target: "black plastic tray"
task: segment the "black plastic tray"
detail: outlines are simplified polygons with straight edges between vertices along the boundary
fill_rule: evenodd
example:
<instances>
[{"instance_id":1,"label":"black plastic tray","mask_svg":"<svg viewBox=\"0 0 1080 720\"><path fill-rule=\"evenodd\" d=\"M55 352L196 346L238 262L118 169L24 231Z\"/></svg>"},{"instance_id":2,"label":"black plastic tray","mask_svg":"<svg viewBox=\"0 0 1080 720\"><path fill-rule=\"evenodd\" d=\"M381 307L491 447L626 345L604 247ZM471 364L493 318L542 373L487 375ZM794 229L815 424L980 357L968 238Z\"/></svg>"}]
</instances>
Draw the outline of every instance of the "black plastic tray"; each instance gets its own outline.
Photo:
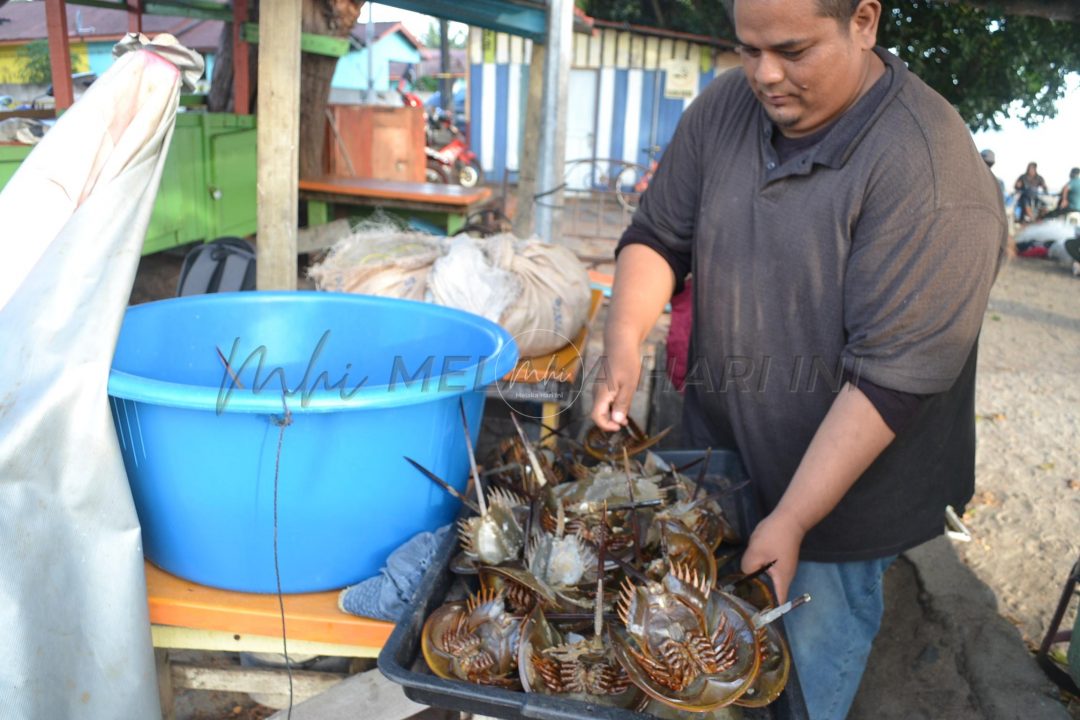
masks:
<instances>
[{"instance_id":1,"label":"black plastic tray","mask_svg":"<svg viewBox=\"0 0 1080 720\"><path fill-rule=\"evenodd\" d=\"M540 694L486 687L466 682L439 678L429 671L420 651L420 637L425 619L443 603L455 580L447 565L457 550L457 539L452 533L439 549L412 602L381 651L378 660L378 667L388 679L403 686L405 695L415 702L440 708L511 720L526 718L541 720L565 720L591 718L602 720L654 720L652 715ZM727 516L744 539L761 516L750 487L745 485L746 474L737 455L731 451L713 450L707 470L707 479L725 478L735 485L744 484L740 490L723 496L721 503ZM762 709L743 708L744 718L767 718L779 720L803 720L808 717L794 664L786 688L775 702ZM666 451L657 453L670 464L684 465L702 456L701 451ZM688 471L692 478L697 471Z\"/></svg>"}]
</instances>

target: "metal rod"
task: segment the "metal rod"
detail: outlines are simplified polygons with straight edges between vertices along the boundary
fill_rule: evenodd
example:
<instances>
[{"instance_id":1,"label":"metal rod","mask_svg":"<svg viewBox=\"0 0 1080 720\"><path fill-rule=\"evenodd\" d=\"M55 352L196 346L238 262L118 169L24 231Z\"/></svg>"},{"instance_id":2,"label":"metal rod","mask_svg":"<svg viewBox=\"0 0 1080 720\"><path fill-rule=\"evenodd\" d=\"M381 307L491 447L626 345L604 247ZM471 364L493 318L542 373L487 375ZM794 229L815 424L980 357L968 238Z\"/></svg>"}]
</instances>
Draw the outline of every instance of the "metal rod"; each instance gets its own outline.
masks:
<instances>
[{"instance_id":1,"label":"metal rod","mask_svg":"<svg viewBox=\"0 0 1080 720\"><path fill-rule=\"evenodd\" d=\"M753 617L753 624L755 629L759 629L772 622L778 619L792 610L802 605L811 601L811 597L808 593L800 596L792 600L788 601L777 607L760 612Z\"/></svg>"},{"instance_id":2,"label":"metal rod","mask_svg":"<svg viewBox=\"0 0 1080 720\"><path fill-rule=\"evenodd\" d=\"M405 460L426 476L464 504L478 514L480 514L480 510L478 506L446 482L411 458L403 456Z\"/></svg>"},{"instance_id":3,"label":"metal rod","mask_svg":"<svg viewBox=\"0 0 1080 720\"><path fill-rule=\"evenodd\" d=\"M470 430L464 405L463 399L459 397L459 408L462 420L467 451L472 477L475 481L476 485L476 492L480 514L487 515L487 507L483 488L478 470L474 451L472 443Z\"/></svg>"}]
</instances>

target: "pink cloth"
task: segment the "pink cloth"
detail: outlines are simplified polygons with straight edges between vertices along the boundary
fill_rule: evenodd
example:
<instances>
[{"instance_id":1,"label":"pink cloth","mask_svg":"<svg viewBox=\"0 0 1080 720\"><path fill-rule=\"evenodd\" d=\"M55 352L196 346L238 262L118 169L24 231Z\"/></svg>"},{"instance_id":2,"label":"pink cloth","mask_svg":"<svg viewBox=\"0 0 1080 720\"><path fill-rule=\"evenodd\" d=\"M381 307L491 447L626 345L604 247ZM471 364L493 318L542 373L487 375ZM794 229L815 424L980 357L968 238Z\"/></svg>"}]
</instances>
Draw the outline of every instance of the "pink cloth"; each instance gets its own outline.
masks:
<instances>
[{"instance_id":1,"label":"pink cloth","mask_svg":"<svg viewBox=\"0 0 1080 720\"><path fill-rule=\"evenodd\" d=\"M667 374L676 389L682 392L687 371L692 321L693 296L692 279L688 277L683 290L671 298L671 319L667 341Z\"/></svg>"}]
</instances>

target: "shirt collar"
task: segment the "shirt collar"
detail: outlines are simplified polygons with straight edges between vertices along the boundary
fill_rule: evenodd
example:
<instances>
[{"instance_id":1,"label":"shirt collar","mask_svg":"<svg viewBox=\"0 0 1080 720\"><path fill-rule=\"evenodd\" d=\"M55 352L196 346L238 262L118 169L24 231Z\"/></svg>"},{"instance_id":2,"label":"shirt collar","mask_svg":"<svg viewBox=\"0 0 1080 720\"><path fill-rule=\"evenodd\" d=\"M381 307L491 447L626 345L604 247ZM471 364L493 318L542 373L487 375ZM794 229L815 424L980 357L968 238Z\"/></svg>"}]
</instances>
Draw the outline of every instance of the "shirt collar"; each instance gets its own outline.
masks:
<instances>
[{"instance_id":1,"label":"shirt collar","mask_svg":"<svg viewBox=\"0 0 1080 720\"><path fill-rule=\"evenodd\" d=\"M837 169L843 166L861 140L907 81L909 72L901 58L877 46L874 51L886 65L886 72L878 82L888 82L884 96L879 99L875 86L866 93L829 128L819 143L805 152L797 155L781 166L772 143L775 126L763 109L758 105L758 124L764 162L766 183L788 176L809 174L815 164ZM866 103L876 103L876 107L869 113L864 112Z\"/></svg>"}]
</instances>

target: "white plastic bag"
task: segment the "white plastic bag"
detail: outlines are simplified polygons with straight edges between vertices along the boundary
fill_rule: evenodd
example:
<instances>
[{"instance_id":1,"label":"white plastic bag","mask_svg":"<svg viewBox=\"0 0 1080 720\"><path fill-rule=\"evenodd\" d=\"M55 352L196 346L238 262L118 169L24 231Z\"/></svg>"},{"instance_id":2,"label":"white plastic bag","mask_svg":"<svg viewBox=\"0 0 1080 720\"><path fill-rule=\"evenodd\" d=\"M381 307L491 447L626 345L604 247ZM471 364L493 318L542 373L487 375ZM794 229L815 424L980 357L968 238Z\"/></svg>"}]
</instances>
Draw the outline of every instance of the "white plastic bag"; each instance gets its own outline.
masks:
<instances>
[{"instance_id":1,"label":"white plastic bag","mask_svg":"<svg viewBox=\"0 0 1080 720\"><path fill-rule=\"evenodd\" d=\"M428 276L433 264L440 254L439 239L430 235L405 230L384 216L379 216L356 227L351 235L335 243L326 259L308 269L308 274L320 290L381 296L423 301L427 293Z\"/></svg>"},{"instance_id":2,"label":"white plastic bag","mask_svg":"<svg viewBox=\"0 0 1080 720\"><path fill-rule=\"evenodd\" d=\"M146 50L122 56L60 119L26 159L0 195L0 217L4 217L5 262L0 264L0 378L0 606L5 652L0 668L0 717L128 720L159 716L139 525L110 411L107 387L113 351L127 304L173 130L181 84L202 74L202 58L161 34ZM126 43L135 50L147 40L137 35Z\"/></svg>"},{"instance_id":3,"label":"white plastic bag","mask_svg":"<svg viewBox=\"0 0 1080 720\"><path fill-rule=\"evenodd\" d=\"M521 281L510 272L493 266L474 240L466 235L460 235L450 240L448 253L434 262L428 282L432 301L438 304L467 311L498 323L504 312L521 290Z\"/></svg>"}]
</instances>

